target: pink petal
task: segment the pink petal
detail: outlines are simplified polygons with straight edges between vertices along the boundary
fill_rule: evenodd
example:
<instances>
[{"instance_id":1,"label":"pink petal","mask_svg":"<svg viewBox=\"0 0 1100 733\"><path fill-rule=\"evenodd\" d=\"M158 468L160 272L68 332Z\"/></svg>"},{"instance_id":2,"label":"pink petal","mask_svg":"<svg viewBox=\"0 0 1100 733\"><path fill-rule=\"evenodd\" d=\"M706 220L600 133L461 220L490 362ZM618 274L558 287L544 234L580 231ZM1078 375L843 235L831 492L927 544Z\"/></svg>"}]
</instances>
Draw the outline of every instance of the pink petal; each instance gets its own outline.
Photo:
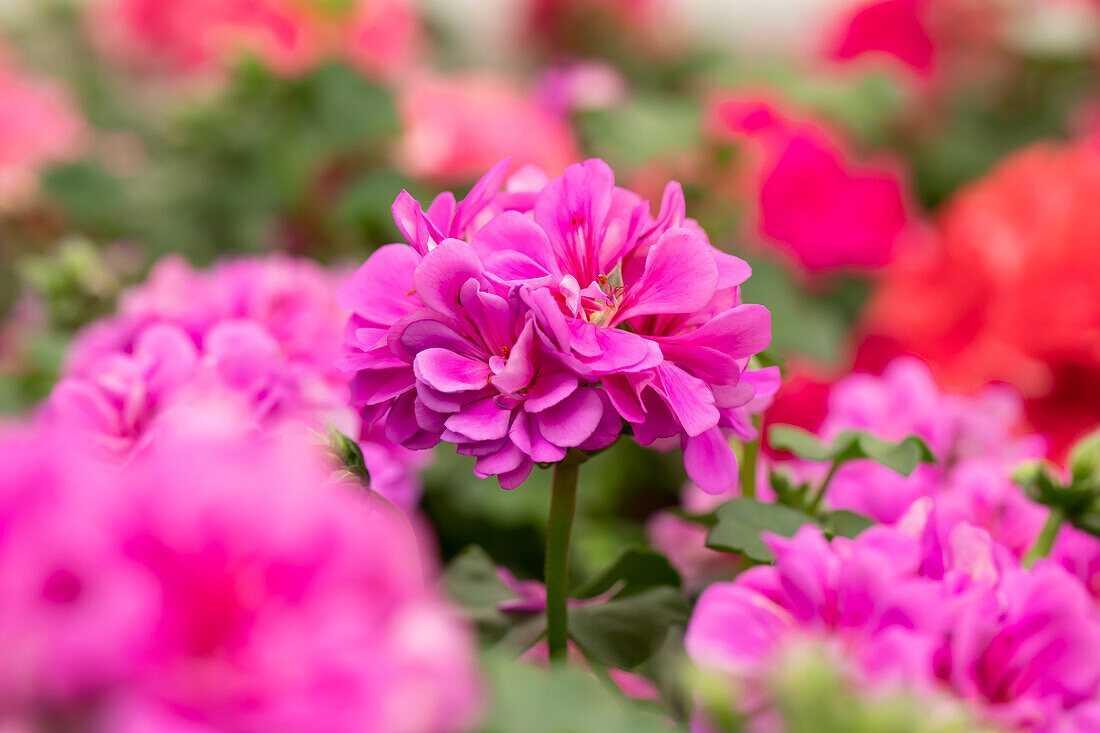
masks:
<instances>
[{"instance_id":1,"label":"pink petal","mask_svg":"<svg viewBox=\"0 0 1100 733\"><path fill-rule=\"evenodd\" d=\"M717 425L720 416L715 405L715 399L710 387L700 379L692 376L680 368L666 362L656 368L657 378L654 384L678 421L689 436L696 436Z\"/></svg>"},{"instance_id":2,"label":"pink petal","mask_svg":"<svg viewBox=\"0 0 1100 733\"><path fill-rule=\"evenodd\" d=\"M506 473L503 473L498 476L499 485L504 489L511 490L521 485L527 478L530 474L533 468L533 461L525 456L519 466L515 469Z\"/></svg>"},{"instance_id":3,"label":"pink petal","mask_svg":"<svg viewBox=\"0 0 1100 733\"><path fill-rule=\"evenodd\" d=\"M578 384L578 379L576 375L570 372L554 372L547 374L541 374L532 382L523 408L530 413L536 413L557 404L575 391Z\"/></svg>"},{"instance_id":4,"label":"pink petal","mask_svg":"<svg viewBox=\"0 0 1100 733\"><path fill-rule=\"evenodd\" d=\"M543 437L532 417L524 413L518 413L509 430L509 435L514 443L535 462L544 463L554 463L563 459L566 453L566 449L551 443Z\"/></svg>"},{"instance_id":5,"label":"pink petal","mask_svg":"<svg viewBox=\"0 0 1100 733\"><path fill-rule=\"evenodd\" d=\"M620 322L636 316L694 312L707 304L714 295L718 281L718 269L712 253L713 248L687 229L677 228L667 231L648 252L644 274L629 288L626 307L617 314L616 321Z\"/></svg>"},{"instance_id":6,"label":"pink petal","mask_svg":"<svg viewBox=\"0 0 1100 733\"><path fill-rule=\"evenodd\" d=\"M545 231L529 218L519 212L509 211L496 216L476 234L471 243L478 254L487 261L494 254L514 253L526 256L540 270L542 275L558 273L551 256L550 243Z\"/></svg>"},{"instance_id":7,"label":"pink petal","mask_svg":"<svg viewBox=\"0 0 1100 733\"><path fill-rule=\"evenodd\" d=\"M509 472L519 468L527 458L526 454L512 443L508 441L495 453L478 458L475 464L474 473L477 477L482 478Z\"/></svg>"},{"instance_id":8,"label":"pink petal","mask_svg":"<svg viewBox=\"0 0 1100 733\"><path fill-rule=\"evenodd\" d=\"M341 286L336 295L337 301L343 309L359 314L373 324L390 325L419 306L419 299L409 291L414 290L413 272L422 259L412 248L399 244L389 244L375 251L359 269Z\"/></svg>"},{"instance_id":9,"label":"pink petal","mask_svg":"<svg viewBox=\"0 0 1100 733\"><path fill-rule=\"evenodd\" d=\"M595 388L581 388L561 402L535 415L530 419L537 424L539 432L550 442L561 447L577 447L589 438L600 424L603 415L604 403Z\"/></svg>"},{"instance_id":10,"label":"pink petal","mask_svg":"<svg viewBox=\"0 0 1100 733\"><path fill-rule=\"evenodd\" d=\"M753 355L767 348L771 340L771 329L770 312L763 306L756 304L742 304L719 314L694 331L675 337L657 338L663 343L687 344L705 346L738 359Z\"/></svg>"},{"instance_id":11,"label":"pink petal","mask_svg":"<svg viewBox=\"0 0 1100 733\"><path fill-rule=\"evenodd\" d=\"M424 257L416 269L413 277L417 293L426 305L444 315L462 319L464 314L460 304L460 295L463 285L471 279L480 279L483 271L482 265L471 246L459 240L449 239L441 243Z\"/></svg>"},{"instance_id":12,"label":"pink petal","mask_svg":"<svg viewBox=\"0 0 1100 733\"><path fill-rule=\"evenodd\" d=\"M451 393L481 389L488 386L489 368L485 362L473 360L442 348L430 348L419 353L413 363L414 371L417 378L440 392Z\"/></svg>"},{"instance_id":13,"label":"pink petal","mask_svg":"<svg viewBox=\"0 0 1100 733\"><path fill-rule=\"evenodd\" d=\"M511 410L503 409L497 405L495 397L490 397L469 404L447 418L445 424L448 429L475 441L483 441L500 439L507 435L512 414Z\"/></svg>"},{"instance_id":14,"label":"pink petal","mask_svg":"<svg viewBox=\"0 0 1100 733\"><path fill-rule=\"evenodd\" d=\"M722 494L736 486L738 479L738 462L733 450L719 428L715 427L697 436L683 436L682 441L684 464L689 478L704 491L711 494Z\"/></svg>"}]
</instances>

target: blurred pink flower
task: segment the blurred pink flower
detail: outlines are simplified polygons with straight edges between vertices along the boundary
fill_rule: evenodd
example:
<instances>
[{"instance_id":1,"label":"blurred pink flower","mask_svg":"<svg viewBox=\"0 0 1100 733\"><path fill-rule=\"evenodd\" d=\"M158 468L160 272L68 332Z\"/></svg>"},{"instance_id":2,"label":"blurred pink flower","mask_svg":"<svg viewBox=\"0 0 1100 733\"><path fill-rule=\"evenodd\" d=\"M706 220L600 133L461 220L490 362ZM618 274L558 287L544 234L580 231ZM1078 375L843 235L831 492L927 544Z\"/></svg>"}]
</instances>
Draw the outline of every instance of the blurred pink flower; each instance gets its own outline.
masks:
<instances>
[{"instance_id":1,"label":"blurred pink flower","mask_svg":"<svg viewBox=\"0 0 1100 733\"><path fill-rule=\"evenodd\" d=\"M707 121L708 132L718 140L732 140L750 148L748 169L752 183L748 195L755 198L757 235L789 256L808 272L821 272L845 268L874 269L891 262L897 244L911 225L904 188L898 173L889 168L868 166L855 162L824 127L815 122L793 118L765 98L750 96L726 96L713 100Z\"/></svg>"},{"instance_id":2,"label":"blurred pink flower","mask_svg":"<svg viewBox=\"0 0 1100 733\"><path fill-rule=\"evenodd\" d=\"M531 164L555 174L578 157L576 143L569 128L559 116L545 109L519 85L505 78L487 75L466 75L450 77L420 77L401 86L399 104L405 129L398 153L400 166L411 176L436 181L456 181L472 179L508 156L515 165Z\"/></svg>"},{"instance_id":3,"label":"blurred pink flower","mask_svg":"<svg viewBox=\"0 0 1100 733\"><path fill-rule=\"evenodd\" d=\"M0 47L0 210L18 207L37 191L40 173L47 165L69 159L78 153L86 130L86 125L65 89L59 85L29 77L20 71L4 49Z\"/></svg>"},{"instance_id":4,"label":"blurred pink flower","mask_svg":"<svg viewBox=\"0 0 1100 733\"><path fill-rule=\"evenodd\" d=\"M872 527L855 540L835 539L829 544L817 528L806 526L792 539L773 537L768 541L776 557L775 565L749 569L734 582L711 585L699 600L688 629L686 643L689 655L702 666L724 672L747 684L751 702L762 703L760 682L778 653L804 641L825 642L855 679L869 687L896 686L927 692L947 691L969 702L982 717L1025 731L1089 731L1085 722L1094 721L1100 694L1100 616L1084 588L1055 563L1044 561L1028 572L983 531L963 523L947 529L937 518L929 500L922 501L896 528Z\"/></svg>"},{"instance_id":5,"label":"blurred pink flower","mask_svg":"<svg viewBox=\"0 0 1100 733\"><path fill-rule=\"evenodd\" d=\"M542 72L534 94L543 108L561 117L567 117L575 112L607 109L624 102L629 92L626 80L617 69L609 64L596 61L584 61L550 67Z\"/></svg>"},{"instance_id":6,"label":"blurred pink flower","mask_svg":"<svg viewBox=\"0 0 1100 733\"><path fill-rule=\"evenodd\" d=\"M303 73L328 58L342 58L373 75L389 76L409 65L419 37L419 21L412 7L404 0L350 0L345 3L317 3L304 0L98 0L90 15L90 31L103 53L139 67L183 75L207 74L224 71L239 55L252 54L278 73L293 75Z\"/></svg>"},{"instance_id":7,"label":"blurred pink flower","mask_svg":"<svg viewBox=\"0 0 1100 733\"><path fill-rule=\"evenodd\" d=\"M427 583L410 527L401 514L353 488L329 483L330 469L309 445L283 439L242 441L217 436L205 415L199 424L177 423L125 468L95 460L83 448L81 435L64 431L6 432L0 441L0 633L6 651L0 663L0 707L4 720L36 730L58 725L91 731L235 730L388 731L413 733L463 730L476 710L479 693L470 636Z\"/></svg>"},{"instance_id":8,"label":"blurred pink flower","mask_svg":"<svg viewBox=\"0 0 1100 733\"><path fill-rule=\"evenodd\" d=\"M361 440L372 488L403 507L412 507L419 499L418 471L426 457L391 443L376 432L356 437L357 421L348 406L348 379L333 365L339 354L345 314L334 298L342 273L328 271L311 261L275 256L224 262L205 272L195 270L179 257L160 260L145 283L123 294L117 315L91 325L77 335L66 360L66 374L49 399L49 410L57 420L72 421L96 433L107 450L122 457L147 446L164 415L197 400L215 399L230 402L264 432L298 426L323 431L327 422Z\"/></svg>"}]
</instances>

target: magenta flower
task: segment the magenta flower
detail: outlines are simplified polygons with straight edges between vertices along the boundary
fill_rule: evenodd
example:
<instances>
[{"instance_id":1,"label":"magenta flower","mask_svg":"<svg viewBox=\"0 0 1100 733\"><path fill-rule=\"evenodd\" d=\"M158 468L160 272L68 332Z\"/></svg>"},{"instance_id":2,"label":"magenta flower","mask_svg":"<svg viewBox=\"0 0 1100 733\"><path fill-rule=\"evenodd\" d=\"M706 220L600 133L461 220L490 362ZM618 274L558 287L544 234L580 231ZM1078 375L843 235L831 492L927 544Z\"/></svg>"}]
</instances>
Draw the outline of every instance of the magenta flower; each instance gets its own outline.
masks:
<instances>
[{"instance_id":1,"label":"magenta flower","mask_svg":"<svg viewBox=\"0 0 1100 733\"><path fill-rule=\"evenodd\" d=\"M0 435L0 635L6 651L0 663L0 700L5 722L22 730L42 730L64 722L89 731L278 730L436 732L466 730L480 698L470 635L428 584L408 522L399 512L351 487L330 483L331 468L307 444L282 438L241 441L212 434L209 414L199 424L177 423L123 469L89 457L79 433L44 431Z\"/></svg>"},{"instance_id":2,"label":"magenta flower","mask_svg":"<svg viewBox=\"0 0 1100 733\"><path fill-rule=\"evenodd\" d=\"M482 477L497 475L505 489L520 485L536 462L554 463L563 459L569 447L604 449L617 438L622 425L599 389L584 385L556 351L548 347L531 310L524 301L531 291L522 288L506 289L492 286L471 246L449 238L424 256L413 272L415 291L425 307L409 314L388 331L386 360L412 369L398 367L405 389L385 406L387 438L411 447L429 447L442 439L457 444L461 453L478 456L475 473Z\"/></svg>"},{"instance_id":3,"label":"magenta flower","mask_svg":"<svg viewBox=\"0 0 1100 733\"><path fill-rule=\"evenodd\" d=\"M806 526L792 539L770 538L776 565L752 568L730 583L716 583L706 590L696 606L686 639L688 653L698 664L732 675L748 686L750 704L760 704L761 681L780 652L807 640L822 643L834 651L856 681L867 687L900 686L923 692L957 695L987 720L1030 731L1088 730L1100 699L1100 616L1084 587L1055 563L1045 560L1028 572L984 531L967 524L951 524L938 518L929 499L922 499L896 527L872 527L855 540L835 539L828 544L818 529Z\"/></svg>"},{"instance_id":4,"label":"magenta flower","mask_svg":"<svg viewBox=\"0 0 1100 733\"><path fill-rule=\"evenodd\" d=\"M175 326L157 325L149 328L137 336L132 353L109 353L87 367L85 376L64 378L56 385L49 399L47 409L52 419L88 430L104 450L113 455L124 456L149 444L152 439L155 419L194 378L199 369L199 354L190 338Z\"/></svg>"},{"instance_id":5,"label":"magenta flower","mask_svg":"<svg viewBox=\"0 0 1100 733\"><path fill-rule=\"evenodd\" d=\"M596 449L611 444L623 419L643 445L661 438L681 438L689 476L713 492L729 488L736 479L736 460L725 433L747 439L756 435L746 414L761 393L774 392L775 373L744 374L750 357L766 346L771 336L766 308L740 304L738 287L749 275L748 265L711 247L696 224L686 217L679 187L671 183L656 219L638 195L615 187L612 171L600 160L572 166L535 193L529 186L539 179L528 169L509 180L512 191L490 193L504 177L501 165L490 172L461 204L438 198L426 214L403 193L395 205L395 218L411 246L391 245L377 251L341 291L341 303L355 313L348 330L349 352L340 365L353 372L352 399L367 425L384 420L390 438L410 447L427 447L442 439L479 458L478 475L503 475L506 486L518 485L534 462L559 462L569 447Z\"/></svg>"},{"instance_id":6,"label":"magenta flower","mask_svg":"<svg viewBox=\"0 0 1100 733\"><path fill-rule=\"evenodd\" d=\"M342 327L346 316L334 298L340 276L308 261L275 256L224 262L207 271L196 271L179 258L165 258L155 266L147 282L123 294L118 315L95 323L79 333L66 359L67 375L51 394L49 410L54 419L72 422L96 434L108 452L124 457L145 447L171 412L213 402L248 419L255 432L273 432L296 428L324 431L328 422L351 435L357 433L356 417L348 407L348 378L333 365L340 351ZM374 489L407 509L419 500L418 470L424 458L386 440L379 430L359 435Z\"/></svg>"},{"instance_id":7,"label":"magenta flower","mask_svg":"<svg viewBox=\"0 0 1100 733\"><path fill-rule=\"evenodd\" d=\"M765 348L770 340L770 314L761 306L740 304L738 287L751 273L745 262L712 248L694 222L686 218L680 186L669 184L656 219L637 195L615 187L612 171L600 160L572 166L546 186L536 199L532 218L506 212L482 228L473 240L489 271L506 281L526 283L534 288L540 318L561 350L573 358L578 368L596 373L613 404L643 446L659 438L681 437L689 477L708 490L720 491L734 484L737 463L722 430L730 430L743 439L755 435L737 411L756 396L751 384L740 379L750 356ZM565 316L565 330L554 328L557 312Z\"/></svg>"},{"instance_id":8,"label":"magenta flower","mask_svg":"<svg viewBox=\"0 0 1100 733\"><path fill-rule=\"evenodd\" d=\"M889 264L911 226L905 191L897 171L888 166L864 165L853 159L846 146L819 122L792 116L765 99L735 95L713 101L708 125L710 133L719 140L732 140L742 144L750 162L747 182L754 193L756 236L785 254L810 274L846 268L873 269Z\"/></svg>"}]
</instances>

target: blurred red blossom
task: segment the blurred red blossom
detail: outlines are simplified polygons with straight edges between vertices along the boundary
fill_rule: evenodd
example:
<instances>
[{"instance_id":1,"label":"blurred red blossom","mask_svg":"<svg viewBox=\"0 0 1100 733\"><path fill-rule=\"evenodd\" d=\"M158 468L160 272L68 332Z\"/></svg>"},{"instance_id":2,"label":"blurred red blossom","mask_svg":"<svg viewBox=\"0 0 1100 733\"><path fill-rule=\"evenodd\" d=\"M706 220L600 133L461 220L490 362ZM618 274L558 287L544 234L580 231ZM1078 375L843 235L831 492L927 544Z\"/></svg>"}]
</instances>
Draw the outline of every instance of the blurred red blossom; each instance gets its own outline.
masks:
<instances>
[{"instance_id":1,"label":"blurred red blossom","mask_svg":"<svg viewBox=\"0 0 1100 733\"><path fill-rule=\"evenodd\" d=\"M824 55L835 62L867 61L878 64L884 61L925 82L956 77L973 59L984 60L993 52L997 39L1013 18L1033 3L1009 4L988 0L862 0L848 6L824 39Z\"/></svg>"},{"instance_id":2,"label":"blurred red blossom","mask_svg":"<svg viewBox=\"0 0 1100 733\"><path fill-rule=\"evenodd\" d=\"M1100 391L1095 388L1100 367L1100 304L1095 295L1100 276L1100 220L1094 210L1100 187L1100 149L1092 141L1059 145L1039 144L1013 155L982 179L958 193L943 213L934 238L910 249L888 271L872 305L869 320L875 339L862 353L868 361L899 350L924 357L947 387L971 389L991 381L1004 381L1017 385L1028 399L1028 418L1059 447L1100 420Z\"/></svg>"},{"instance_id":3,"label":"blurred red blossom","mask_svg":"<svg viewBox=\"0 0 1100 733\"><path fill-rule=\"evenodd\" d=\"M845 268L874 269L889 263L899 242L911 228L910 213L900 175L889 166L867 166L857 161L825 126L811 119L794 116L763 96L732 94L712 100L705 125L713 139L740 142L747 148L748 168L752 183L749 195L755 196L757 235L778 248L811 273Z\"/></svg>"},{"instance_id":4,"label":"blurred red blossom","mask_svg":"<svg viewBox=\"0 0 1100 733\"><path fill-rule=\"evenodd\" d=\"M345 2L321 3L295 0L102 0L89 16L91 35L105 54L137 66L188 75L220 71L240 53L253 54L278 73L291 75L302 73L328 57L341 57L370 74L386 76L409 65L419 37L419 20L406 0L349 0Z\"/></svg>"}]
</instances>

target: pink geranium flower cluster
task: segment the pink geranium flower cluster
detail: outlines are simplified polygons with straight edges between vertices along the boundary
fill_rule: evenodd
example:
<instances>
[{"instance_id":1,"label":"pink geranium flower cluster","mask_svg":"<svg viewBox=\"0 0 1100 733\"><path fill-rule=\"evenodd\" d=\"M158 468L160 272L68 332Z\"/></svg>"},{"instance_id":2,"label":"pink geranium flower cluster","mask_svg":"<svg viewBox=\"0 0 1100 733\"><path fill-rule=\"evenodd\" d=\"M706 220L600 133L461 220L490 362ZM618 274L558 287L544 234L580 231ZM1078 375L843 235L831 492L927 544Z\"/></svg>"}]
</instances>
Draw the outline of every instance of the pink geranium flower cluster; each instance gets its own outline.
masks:
<instances>
[{"instance_id":1,"label":"pink geranium flower cluster","mask_svg":"<svg viewBox=\"0 0 1100 733\"><path fill-rule=\"evenodd\" d=\"M142 67L184 75L206 74L223 70L240 55L252 54L277 73L292 75L303 73L327 58L342 58L373 75L389 75L409 65L419 39L419 21L413 7L404 0L351 0L326 4L308 0L98 0L90 19L91 35L105 54Z\"/></svg>"},{"instance_id":2,"label":"pink geranium flower cluster","mask_svg":"<svg viewBox=\"0 0 1100 733\"><path fill-rule=\"evenodd\" d=\"M1046 509L1031 502L1010 478L1011 470L1025 460L1041 458L1046 450L1040 435L1017 436L1023 413L1022 398L1014 388L1003 385L988 386L974 395L951 394L938 387L928 367L914 358L894 360L880 376L854 372L834 384L828 397L828 413L819 431L826 440L847 429L864 430L884 440L900 440L911 434L923 438L940 460L934 465L921 465L907 478L871 461L857 461L841 466L830 483L825 502L830 508L854 510L886 524L896 522L921 497L934 497L940 518L949 525L967 523L983 528L1020 558L1037 538L1046 517ZM1093 594L1100 592L1100 540L1066 526L1051 555L1085 583ZM824 467L787 463L786 468L805 478L822 477Z\"/></svg>"},{"instance_id":3,"label":"pink geranium flower cluster","mask_svg":"<svg viewBox=\"0 0 1100 733\"><path fill-rule=\"evenodd\" d=\"M102 449L123 459L151 444L165 417L176 411L191 409L196 402L217 402L246 415L255 429L267 432L300 426L323 431L328 422L353 435L358 426L347 404L347 378L332 365L340 350L342 324L346 317L333 297L341 276L308 261L274 256L225 262L206 272L194 270L180 258L166 258L157 264L146 283L123 294L116 316L91 325L78 335L67 359L66 375L53 390L47 410L52 419L78 425L93 433ZM420 493L414 470L420 462L412 453L372 434L362 434L364 452L373 488L403 506L412 506Z\"/></svg>"},{"instance_id":4,"label":"pink geranium flower cluster","mask_svg":"<svg viewBox=\"0 0 1100 733\"><path fill-rule=\"evenodd\" d=\"M5 730L154 731L386 731L422 733L465 730L480 698L471 637L430 586L407 520L387 503L350 486L330 483L331 469L308 444L284 438L240 441L230 425L210 411L181 420L124 468L100 460L87 450L84 434L62 428L8 429L0 436L0 677L0 724Z\"/></svg>"},{"instance_id":5,"label":"pink geranium flower cluster","mask_svg":"<svg viewBox=\"0 0 1100 733\"><path fill-rule=\"evenodd\" d=\"M477 457L476 475L497 477L506 489L520 485L535 464L561 461L569 449L596 450L608 447L626 427L644 446L666 438L680 438L687 472L704 490L723 491L735 483L737 462L726 435L748 439L756 435L747 414L759 384L771 382L773 372L748 370L748 360L770 342L769 311L740 301L739 287L751 274L747 264L712 247L695 222L687 218L679 185L669 184L657 216L637 194L615 186L613 172L602 160L572 165L557 179L525 167L506 181L506 162L489 171L461 203L444 193L426 211L404 192L394 204L395 219L408 243L381 247L340 290L340 303L352 312L343 367L352 373L352 399L366 425L384 424L388 439L413 448L429 448L442 440L456 444L460 453Z\"/></svg>"},{"instance_id":6,"label":"pink geranium flower cluster","mask_svg":"<svg viewBox=\"0 0 1100 733\"><path fill-rule=\"evenodd\" d=\"M732 675L747 685L749 707L760 704L761 682L775 656L798 642L824 642L857 680L870 687L902 686L931 693L945 691L969 703L983 718L1016 730L1089 732L1100 725L1100 617L1091 598L1074 578L1053 562L1043 560L1028 572L984 531L963 523L947 529L930 509L932 501L923 499L897 527L875 527L853 540L838 538L828 543L817 528L805 527L793 539L769 538L777 563L747 570L734 582L711 585L699 600L687 633L687 652L698 664Z\"/></svg>"}]
</instances>

